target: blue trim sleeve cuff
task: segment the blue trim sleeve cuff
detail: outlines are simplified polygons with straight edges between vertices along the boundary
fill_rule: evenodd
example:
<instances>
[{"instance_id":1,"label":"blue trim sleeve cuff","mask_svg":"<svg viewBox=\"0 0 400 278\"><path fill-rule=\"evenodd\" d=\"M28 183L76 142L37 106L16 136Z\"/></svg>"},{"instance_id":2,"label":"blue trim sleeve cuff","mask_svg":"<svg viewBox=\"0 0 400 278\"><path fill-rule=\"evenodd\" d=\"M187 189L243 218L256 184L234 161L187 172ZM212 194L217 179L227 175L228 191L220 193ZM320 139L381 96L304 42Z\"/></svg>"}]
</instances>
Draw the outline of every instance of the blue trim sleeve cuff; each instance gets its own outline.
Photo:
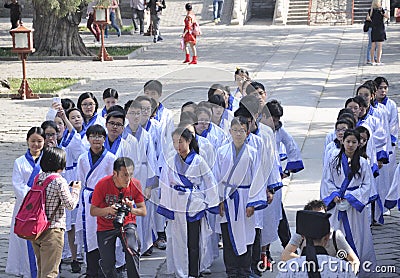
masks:
<instances>
[{"instance_id":1,"label":"blue trim sleeve cuff","mask_svg":"<svg viewBox=\"0 0 400 278\"><path fill-rule=\"evenodd\" d=\"M288 170L293 173L296 173L304 169L304 166L302 160L297 160L299 161L294 161L288 162L286 166L286 170Z\"/></svg>"},{"instance_id":2,"label":"blue trim sleeve cuff","mask_svg":"<svg viewBox=\"0 0 400 278\"><path fill-rule=\"evenodd\" d=\"M158 213L171 220L174 220L174 212L165 208L161 206L158 206L157 209L157 213Z\"/></svg>"}]
</instances>

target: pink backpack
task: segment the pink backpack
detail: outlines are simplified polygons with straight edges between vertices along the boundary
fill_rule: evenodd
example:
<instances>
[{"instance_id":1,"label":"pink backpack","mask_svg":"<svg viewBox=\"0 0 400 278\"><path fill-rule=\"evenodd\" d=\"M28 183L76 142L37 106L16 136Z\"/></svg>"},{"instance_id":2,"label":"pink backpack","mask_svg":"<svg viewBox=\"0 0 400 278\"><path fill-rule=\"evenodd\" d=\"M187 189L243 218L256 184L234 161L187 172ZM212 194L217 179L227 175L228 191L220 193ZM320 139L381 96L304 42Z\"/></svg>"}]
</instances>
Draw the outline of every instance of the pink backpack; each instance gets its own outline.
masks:
<instances>
[{"instance_id":1,"label":"pink backpack","mask_svg":"<svg viewBox=\"0 0 400 278\"><path fill-rule=\"evenodd\" d=\"M193 26L192 34L196 36L200 36L202 33L200 29L200 27L196 21L195 23L194 21Z\"/></svg>"},{"instance_id":2,"label":"pink backpack","mask_svg":"<svg viewBox=\"0 0 400 278\"><path fill-rule=\"evenodd\" d=\"M45 211L46 195L46 191L47 185L60 176L59 174L51 174L43 181L42 185L39 184L38 179L39 175L36 176L32 187L28 192L24 199L22 204L15 218L14 233L21 238L29 240L35 240L39 238L42 233L48 229L60 205L60 202L52 214L49 221L47 218Z\"/></svg>"}]
</instances>

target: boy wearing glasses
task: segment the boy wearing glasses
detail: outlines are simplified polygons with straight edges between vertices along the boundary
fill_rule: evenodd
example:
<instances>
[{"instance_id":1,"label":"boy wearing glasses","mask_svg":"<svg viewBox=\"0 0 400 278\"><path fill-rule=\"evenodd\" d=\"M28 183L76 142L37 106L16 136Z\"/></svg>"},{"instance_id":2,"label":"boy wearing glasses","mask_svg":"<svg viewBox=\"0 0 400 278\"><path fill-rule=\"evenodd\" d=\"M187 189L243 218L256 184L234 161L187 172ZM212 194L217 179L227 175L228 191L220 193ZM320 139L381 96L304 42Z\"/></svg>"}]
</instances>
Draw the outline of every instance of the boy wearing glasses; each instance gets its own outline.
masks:
<instances>
[{"instance_id":1,"label":"boy wearing glasses","mask_svg":"<svg viewBox=\"0 0 400 278\"><path fill-rule=\"evenodd\" d=\"M107 150L104 146L106 135L106 130L100 125L96 124L89 127L85 133L90 145L90 149L78 158L77 167L77 180L82 182L82 192L78 210L78 214L76 226L76 232L83 231L83 236L84 248L86 255L86 263L87 267L86 274L89 277L101 277L102 274L98 264L100 257L97 241L96 232L96 217L90 216L90 203L92 194L96 185L99 180L108 175L112 175L113 171L113 164L116 158L116 156Z\"/></svg>"}]
</instances>

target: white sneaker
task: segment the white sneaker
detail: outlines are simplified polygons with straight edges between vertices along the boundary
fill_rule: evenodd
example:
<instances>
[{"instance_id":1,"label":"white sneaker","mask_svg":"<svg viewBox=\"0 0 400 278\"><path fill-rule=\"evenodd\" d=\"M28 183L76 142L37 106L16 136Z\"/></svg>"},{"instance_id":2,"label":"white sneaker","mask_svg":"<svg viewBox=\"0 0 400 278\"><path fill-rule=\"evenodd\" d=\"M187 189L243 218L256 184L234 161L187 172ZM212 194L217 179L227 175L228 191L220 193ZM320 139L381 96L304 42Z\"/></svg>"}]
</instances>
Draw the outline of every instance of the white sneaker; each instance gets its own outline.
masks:
<instances>
[{"instance_id":1,"label":"white sneaker","mask_svg":"<svg viewBox=\"0 0 400 278\"><path fill-rule=\"evenodd\" d=\"M384 63L380 62L375 64L378 66L380 66L384 65Z\"/></svg>"},{"instance_id":2,"label":"white sneaker","mask_svg":"<svg viewBox=\"0 0 400 278\"><path fill-rule=\"evenodd\" d=\"M385 216L391 216L391 214L390 210L387 211L382 214Z\"/></svg>"}]
</instances>

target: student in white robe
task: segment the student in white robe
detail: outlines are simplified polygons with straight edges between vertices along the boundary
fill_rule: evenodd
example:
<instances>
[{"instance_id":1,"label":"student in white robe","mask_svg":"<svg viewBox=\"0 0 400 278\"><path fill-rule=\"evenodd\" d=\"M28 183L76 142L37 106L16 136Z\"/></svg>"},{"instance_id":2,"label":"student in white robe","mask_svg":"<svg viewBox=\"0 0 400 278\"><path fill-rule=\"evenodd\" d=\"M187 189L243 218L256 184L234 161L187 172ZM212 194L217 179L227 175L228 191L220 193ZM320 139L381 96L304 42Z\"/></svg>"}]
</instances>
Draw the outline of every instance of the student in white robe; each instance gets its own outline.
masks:
<instances>
[{"instance_id":1,"label":"student in white robe","mask_svg":"<svg viewBox=\"0 0 400 278\"><path fill-rule=\"evenodd\" d=\"M105 128L105 120L102 116L97 113L98 107L99 107L97 99L94 94L89 92L85 92L80 95L77 102L77 108L82 112L83 118L83 128L80 135L84 135L89 127L95 124L99 124ZM85 136L82 136L83 143L87 150L89 150L90 145Z\"/></svg>"},{"instance_id":2,"label":"student in white robe","mask_svg":"<svg viewBox=\"0 0 400 278\"><path fill-rule=\"evenodd\" d=\"M336 120L340 120L343 119L350 121L355 128L356 125L357 120L358 122L359 110L356 114L356 116L355 116L350 108L342 108L339 112ZM331 130L326 136L325 139L325 143L324 148L326 148L326 146L336 138L336 134L335 130ZM357 104L358 109L359 109L359 105Z\"/></svg>"},{"instance_id":3,"label":"student in white robe","mask_svg":"<svg viewBox=\"0 0 400 278\"><path fill-rule=\"evenodd\" d=\"M142 111L142 107L139 101L133 100L135 101L129 101L125 104L126 118L129 123L125 128L123 134L123 138L126 138L128 135L133 136L137 139L140 152L139 163L134 167L139 168L137 172L136 178L140 181L145 198L145 204L147 212L146 216L137 218L137 229L141 244L141 251L143 255L151 255L153 243L153 233L156 233L155 221L154 219L156 207L155 202L155 192L154 188L158 187L158 174L157 160L153 141L150 134L140 125Z\"/></svg>"},{"instance_id":4,"label":"student in white robe","mask_svg":"<svg viewBox=\"0 0 400 278\"><path fill-rule=\"evenodd\" d=\"M379 174L379 169L377 163L376 158L374 154L376 153L373 144L367 144L371 137L370 132L365 126L359 126L355 128L360 134L360 144L359 148L361 157L365 158L368 162L371 169L371 185L370 201L369 199L370 204L368 204L368 209L371 209L371 225L376 225L378 221L380 224L384 224L383 213L383 204L376 187L376 183L375 179ZM370 145L372 147L369 149Z\"/></svg>"},{"instance_id":5,"label":"student in white robe","mask_svg":"<svg viewBox=\"0 0 400 278\"><path fill-rule=\"evenodd\" d=\"M7 263L5 271L6 273L29 278L36 278L37 270L36 259L33 248L30 242L24 239L19 238L14 232L15 217L19 210L25 196L33 184L34 178L40 171L40 160L44 144L44 132L42 128L38 127L32 127L28 132L26 137L28 149L24 155L17 158L14 163L12 178L12 184L16 200L12 217L9 241Z\"/></svg>"},{"instance_id":6,"label":"student in white robe","mask_svg":"<svg viewBox=\"0 0 400 278\"><path fill-rule=\"evenodd\" d=\"M178 277L199 277L200 273L199 265L200 261L201 251L206 243L204 241L209 235L211 231L204 214L206 210L218 213L219 196L218 195L217 184L211 171L202 157L198 153L198 148L197 143L192 134L189 130L182 128L177 128L172 135L174 147L177 153L167 163L162 169L160 180L161 194L160 203L157 212L168 218L167 233L167 265L168 273L174 273Z\"/></svg>"},{"instance_id":7,"label":"student in white robe","mask_svg":"<svg viewBox=\"0 0 400 278\"><path fill-rule=\"evenodd\" d=\"M71 123L74 129L79 133L81 140L85 137L85 132L86 132L83 128L83 119L82 112L77 108L73 108L71 109L66 111L66 114L68 119Z\"/></svg>"},{"instance_id":8,"label":"student in white robe","mask_svg":"<svg viewBox=\"0 0 400 278\"><path fill-rule=\"evenodd\" d=\"M78 159L77 172L77 180L80 180L84 186L82 190L81 197L78 209L78 217L76 227L77 232L83 230L84 244L84 248L86 255L86 264L87 266L86 275L94 277L98 275L102 275L98 262L100 255L98 249L96 232L97 228L96 223L96 217L92 217L90 214L90 199L97 182L102 178L113 173L113 164L116 158L116 156L107 150L104 146L106 135L105 129L100 125L95 124L89 127L86 132L86 135L90 144L90 148L88 152L82 154Z\"/></svg>"},{"instance_id":9,"label":"student in white robe","mask_svg":"<svg viewBox=\"0 0 400 278\"><path fill-rule=\"evenodd\" d=\"M256 149L245 143L247 135L249 134L249 126L247 118L241 117L232 119L230 134L231 132L233 142L225 145L218 149L216 163L214 169L214 173L218 183L219 191L219 195L221 200L220 209L220 219L224 253L224 261L226 272L229 277L247 277L251 274L252 252L252 246L254 242L256 234L256 220L253 211L262 209L267 206L267 200L263 171L261 164L261 158Z\"/></svg>"},{"instance_id":10,"label":"student in white robe","mask_svg":"<svg viewBox=\"0 0 400 278\"><path fill-rule=\"evenodd\" d=\"M354 127L348 120L342 119L338 120L335 124L335 130L336 138L325 147L324 154L323 163L323 167L327 164L331 156L334 155L335 157L340 150L343 140L344 132L348 129L354 129Z\"/></svg>"},{"instance_id":11,"label":"student in white robe","mask_svg":"<svg viewBox=\"0 0 400 278\"><path fill-rule=\"evenodd\" d=\"M212 145L217 149L223 145L227 141L227 136L223 130L210 121L212 116L211 110L204 107L201 107L196 110L196 115L198 119L198 123L195 128L198 135L203 137L209 140Z\"/></svg>"},{"instance_id":12,"label":"student in white robe","mask_svg":"<svg viewBox=\"0 0 400 278\"><path fill-rule=\"evenodd\" d=\"M391 209L395 207L397 204L397 207L400 211L400 164L398 164L394 176L390 189L385 199L384 205L387 209Z\"/></svg>"},{"instance_id":13,"label":"student in white robe","mask_svg":"<svg viewBox=\"0 0 400 278\"><path fill-rule=\"evenodd\" d=\"M389 159L389 175L393 180L393 176L396 169L396 148L399 131L399 124L398 111L396 103L391 99L387 96L389 88L389 83L387 79L383 77L377 77L374 81L376 82L377 88L375 102L376 105L380 104L386 107L388 114L391 144L392 146L391 152Z\"/></svg>"},{"instance_id":14,"label":"student in white robe","mask_svg":"<svg viewBox=\"0 0 400 278\"><path fill-rule=\"evenodd\" d=\"M211 96L209 100L209 101L211 105L212 115L212 119L211 119L213 123L221 128L227 134L229 134L230 124L234 116L233 112L225 108L226 103L225 102L224 98L220 95L214 94L216 95Z\"/></svg>"},{"instance_id":15,"label":"student in white robe","mask_svg":"<svg viewBox=\"0 0 400 278\"><path fill-rule=\"evenodd\" d=\"M102 99L103 97L104 106L102 110L101 111L101 116L104 118L106 118L108 111L110 108L118 103L119 94L118 94L117 90L116 90L112 88L108 88L103 91Z\"/></svg>"},{"instance_id":16,"label":"student in white robe","mask_svg":"<svg viewBox=\"0 0 400 278\"><path fill-rule=\"evenodd\" d=\"M162 129L166 129L167 130L167 134L171 134L174 128L174 125L171 110L167 109L160 101L160 99L162 95L162 85L160 81L156 80L150 80L145 83L144 88L144 95L145 95L155 100L157 105L154 118L157 121L161 123Z\"/></svg>"},{"instance_id":17,"label":"student in white robe","mask_svg":"<svg viewBox=\"0 0 400 278\"><path fill-rule=\"evenodd\" d=\"M334 217L330 213L302 210L297 212L296 217L296 233L305 238L306 246L303 250L301 257L295 258L283 263L280 271L277 277L281 278L286 277L311 278L319 278L323 277L330 278L356 278L350 263L333 256L329 256L327 250L325 249L330 236L330 225L329 221Z\"/></svg>"},{"instance_id":18,"label":"student in white robe","mask_svg":"<svg viewBox=\"0 0 400 278\"><path fill-rule=\"evenodd\" d=\"M368 260L371 263L372 267L376 265L376 260L369 220L369 210L364 208L369 202L371 191L371 169L366 159L360 156L359 146L360 142L360 135L358 131L352 130L347 130L344 135L343 143L341 150L337 156L332 158L327 166L324 170L321 182L320 192L321 198L328 207L328 211L334 216L330 218L331 225L335 229L339 229L344 233L349 244L360 259L361 265ZM360 272L361 277L368 277L368 274L361 269ZM369 273L373 277L374 274Z\"/></svg>"},{"instance_id":19,"label":"student in white robe","mask_svg":"<svg viewBox=\"0 0 400 278\"><path fill-rule=\"evenodd\" d=\"M142 107L140 124L151 136L156 154L157 161L159 160L162 148L161 138L162 128L161 123L155 119L151 119L152 109L152 102L150 97L146 95L138 96L135 100L139 101ZM166 225L165 217L155 212L155 223L157 235L157 239L154 243L154 246L162 250L166 250L166 246L165 223ZM152 190L154 201L157 205L159 202L159 194L160 188L157 188ZM160 166L157 172L160 173ZM160 165L158 162L158 166Z\"/></svg>"}]
</instances>

